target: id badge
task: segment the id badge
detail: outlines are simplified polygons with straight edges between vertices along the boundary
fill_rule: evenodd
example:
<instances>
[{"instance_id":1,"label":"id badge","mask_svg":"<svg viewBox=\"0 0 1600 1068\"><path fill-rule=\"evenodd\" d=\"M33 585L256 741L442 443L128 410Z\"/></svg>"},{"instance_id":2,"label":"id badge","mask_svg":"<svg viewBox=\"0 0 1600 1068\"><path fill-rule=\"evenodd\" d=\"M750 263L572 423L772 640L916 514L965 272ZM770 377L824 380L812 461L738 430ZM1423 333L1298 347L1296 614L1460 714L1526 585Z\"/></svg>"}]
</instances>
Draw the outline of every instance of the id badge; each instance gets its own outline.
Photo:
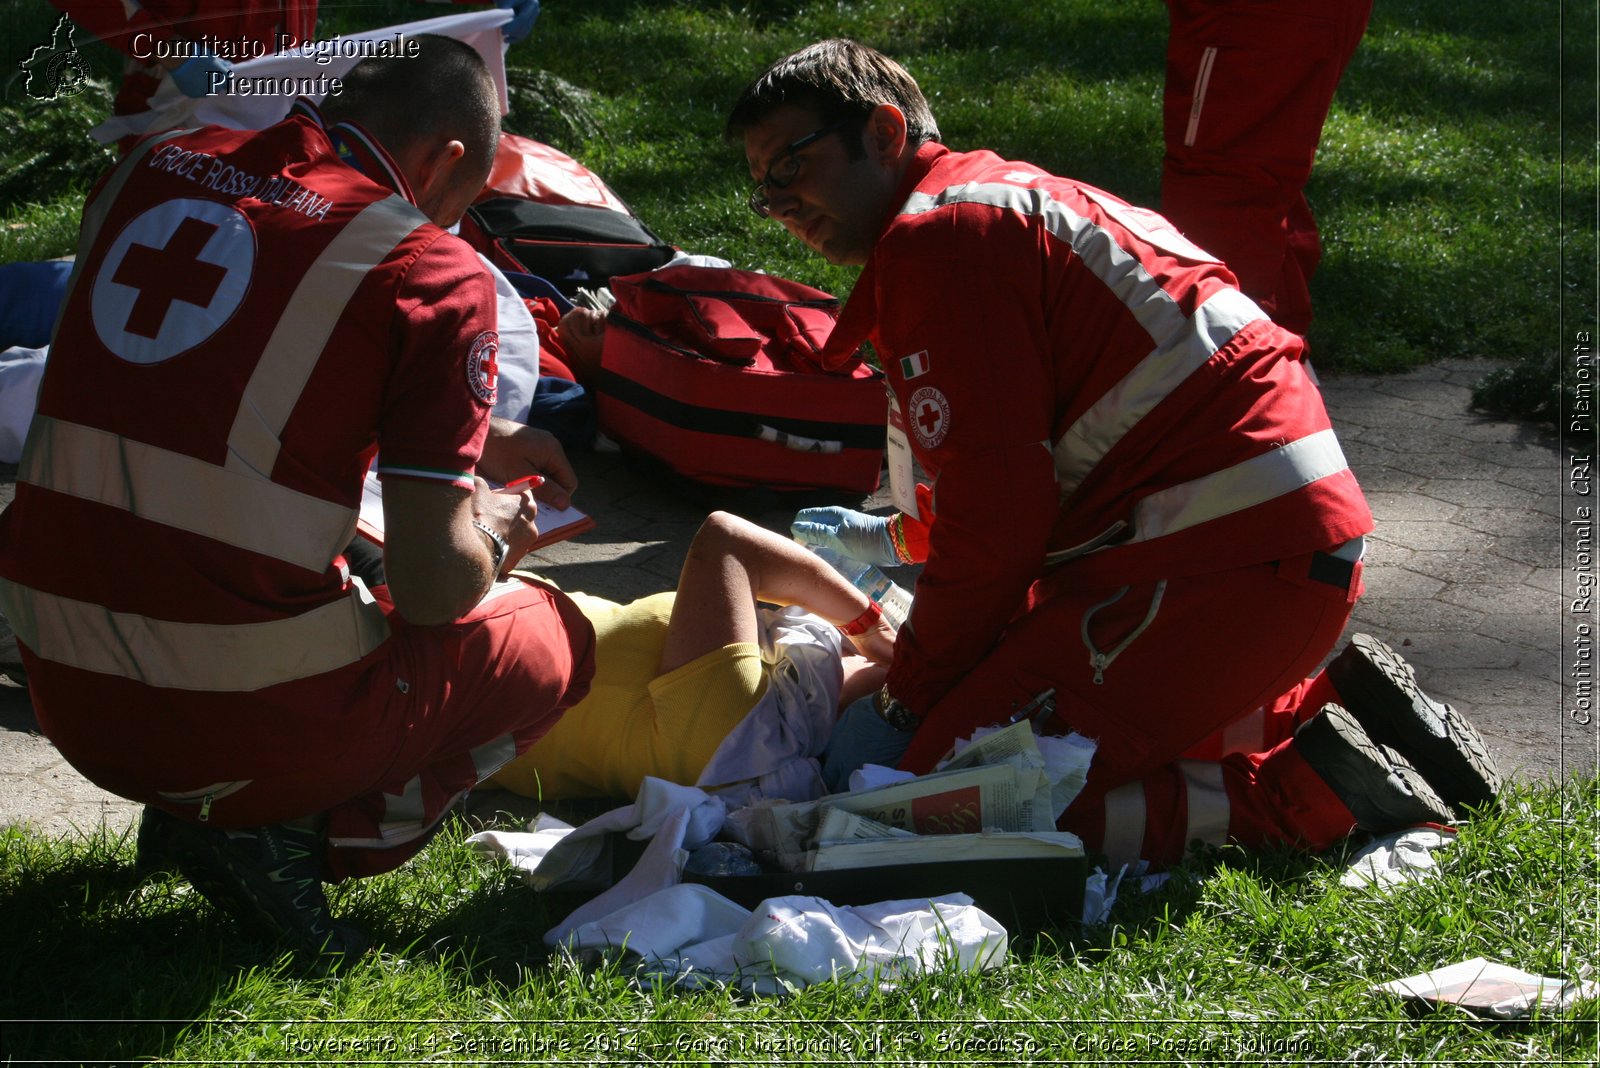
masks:
<instances>
[{"instance_id":1,"label":"id badge","mask_svg":"<svg viewBox=\"0 0 1600 1068\"><path fill-rule=\"evenodd\" d=\"M913 458L903 413L899 402L892 389L888 389L889 398L886 452L892 502L901 512L914 517L919 516Z\"/></svg>"}]
</instances>

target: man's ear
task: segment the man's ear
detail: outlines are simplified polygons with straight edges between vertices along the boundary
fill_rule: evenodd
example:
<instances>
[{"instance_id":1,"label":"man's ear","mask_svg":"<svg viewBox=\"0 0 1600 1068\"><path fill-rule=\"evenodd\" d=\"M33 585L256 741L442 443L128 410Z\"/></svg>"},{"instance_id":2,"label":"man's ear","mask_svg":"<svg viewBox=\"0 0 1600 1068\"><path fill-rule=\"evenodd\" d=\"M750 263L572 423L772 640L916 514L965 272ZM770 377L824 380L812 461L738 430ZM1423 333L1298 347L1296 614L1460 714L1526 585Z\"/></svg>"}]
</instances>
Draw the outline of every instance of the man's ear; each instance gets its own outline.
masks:
<instances>
[{"instance_id":1,"label":"man's ear","mask_svg":"<svg viewBox=\"0 0 1600 1068\"><path fill-rule=\"evenodd\" d=\"M413 192L421 202L449 188L465 155L465 147L462 141L453 140L433 142L418 152L414 173L416 180Z\"/></svg>"},{"instance_id":2,"label":"man's ear","mask_svg":"<svg viewBox=\"0 0 1600 1068\"><path fill-rule=\"evenodd\" d=\"M898 163L907 148L908 124L903 112L894 104L884 103L876 106L868 118L864 131L864 139L869 155L881 162Z\"/></svg>"}]
</instances>

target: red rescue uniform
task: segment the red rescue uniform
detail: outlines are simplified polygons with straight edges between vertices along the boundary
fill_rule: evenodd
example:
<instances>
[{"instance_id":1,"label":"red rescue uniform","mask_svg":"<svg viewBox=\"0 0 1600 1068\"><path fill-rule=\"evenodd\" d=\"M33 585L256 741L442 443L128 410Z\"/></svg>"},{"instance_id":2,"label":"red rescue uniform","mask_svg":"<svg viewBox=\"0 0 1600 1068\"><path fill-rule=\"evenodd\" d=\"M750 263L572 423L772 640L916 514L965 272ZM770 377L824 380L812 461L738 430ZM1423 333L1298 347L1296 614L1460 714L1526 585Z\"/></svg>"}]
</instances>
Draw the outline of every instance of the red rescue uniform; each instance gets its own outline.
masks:
<instances>
[{"instance_id":1,"label":"red rescue uniform","mask_svg":"<svg viewBox=\"0 0 1600 1068\"><path fill-rule=\"evenodd\" d=\"M1111 819L1101 813L1108 791L1147 781L1158 802L1132 820L1131 855L1174 860L1191 837L1326 844L1350 830L1350 814L1290 748L1261 774L1242 755L1216 765L1224 746L1214 735L1245 719L1228 744L1259 754L1315 709L1284 700L1333 648L1360 585L1354 542L1373 527L1371 515L1335 438L1297 337L1276 326L1236 287L1229 271L1156 215L1092 188L986 152L959 153L925 143L904 177L900 208L875 244L829 348L839 355L869 337L882 360L911 452L933 482L928 552L909 626L901 632L887 689L923 719L902 766L923 772L976 726L1001 721L1045 689L1055 689L1054 732L1077 731L1099 742L1088 786L1063 823L1098 846ZM1214 761L1202 776L1218 796L1190 812L1192 793L1163 785L1196 777L1177 763L1191 751Z\"/></svg>"},{"instance_id":2,"label":"red rescue uniform","mask_svg":"<svg viewBox=\"0 0 1600 1068\"><path fill-rule=\"evenodd\" d=\"M207 129L151 137L103 179L86 205L77 264L18 476L16 499L0 518L0 601L22 644L35 708L44 732L84 775L113 792L223 827L265 824L327 811L332 876L384 871L410 856L452 800L534 742L588 688L593 631L559 592L518 582L497 584L474 610L448 626L412 627L347 573L340 553L353 534L363 475L377 450L380 475L472 486L494 396L495 302L493 285L470 248L423 217L393 162L357 127L324 128L305 106L261 133Z\"/></svg>"},{"instance_id":3,"label":"red rescue uniform","mask_svg":"<svg viewBox=\"0 0 1600 1068\"><path fill-rule=\"evenodd\" d=\"M1335 90L1366 28L1372 0L1337 0L1315 4L1265 0L1243 3L1208 0L1167 0L1170 22L1163 112L1165 147L1161 211L1193 241L1223 259L1239 279L1240 288L1281 325L1303 335L1313 318L1308 284L1323 254L1317 227L1304 192Z\"/></svg>"}]
</instances>

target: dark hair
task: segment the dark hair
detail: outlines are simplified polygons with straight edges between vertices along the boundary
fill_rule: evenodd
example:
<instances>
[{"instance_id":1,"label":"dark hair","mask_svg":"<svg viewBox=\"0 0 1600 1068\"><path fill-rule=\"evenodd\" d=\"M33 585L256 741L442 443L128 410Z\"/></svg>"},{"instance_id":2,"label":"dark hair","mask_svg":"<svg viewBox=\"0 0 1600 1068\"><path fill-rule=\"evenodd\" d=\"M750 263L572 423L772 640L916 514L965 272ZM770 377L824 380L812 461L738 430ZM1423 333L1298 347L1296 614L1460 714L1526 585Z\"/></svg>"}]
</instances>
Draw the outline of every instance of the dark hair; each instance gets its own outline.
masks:
<instances>
[{"instance_id":1,"label":"dark hair","mask_svg":"<svg viewBox=\"0 0 1600 1068\"><path fill-rule=\"evenodd\" d=\"M910 74L897 62L874 49L847 39L831 39L818 42L775 62L745 88L732 109L725 128L725 136L730 142L740 139L745 131L784 104L813 109L825 124L856 117L864 122L878 104L894 104L906 115L909 143L915 146L927 141L940 141L939 129L923 94ZM846 138L853 153L860 153L861 146Z\"/></svg>"},{"instance_id":2,"label":"dark hair","mask_svg":"<svg viewBox=\"0 0 1600 1068\"><path fill-rule=\"evenodd\" d=\"M469 45L451 38L427 34L406 38L407 48L395 55L364 58L343 77L341 92L327 96L320 107L326 121L330 123L349 121L364 127L390 152L402 152L418 142L442 136L463 142L468 158L476 160L485 174L491 167L500 132L500 103L492 76L479 53Z\"/></svg>"}]
</instances>

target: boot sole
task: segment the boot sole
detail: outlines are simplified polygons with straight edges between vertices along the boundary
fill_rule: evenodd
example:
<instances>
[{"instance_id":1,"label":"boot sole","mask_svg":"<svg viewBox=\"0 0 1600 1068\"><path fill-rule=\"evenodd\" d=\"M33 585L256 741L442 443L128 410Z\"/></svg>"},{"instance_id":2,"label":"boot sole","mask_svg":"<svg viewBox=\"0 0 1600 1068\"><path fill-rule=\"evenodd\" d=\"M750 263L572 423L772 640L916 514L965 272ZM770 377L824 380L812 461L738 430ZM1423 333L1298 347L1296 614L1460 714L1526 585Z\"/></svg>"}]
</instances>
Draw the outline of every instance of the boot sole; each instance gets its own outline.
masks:
<instances>
[{"instance_id":1,"label":"boot sole","mask_svg":"<svg viewBox=\"0 0 1600 1068\"><path fill-rule=\"evenodd\" d=\"M1329 678L1342 698L1343 705L1362 725L1374 741L1400 751L1459 815L1464 808L1492 805L1502 785L1501 776L1480 734L1453 706L1430 698L1418 685L1413 668L1388 645L1368 634L1355 634L1350 643L1359 655L1341 655L1328 665ZM1443 729L1442 737L1431 728L1435 722Z\"/></svg>"},{"instance_id":2,"label":"boot sole","mask_svg":"<svg viewBox=\"0 0 1600 1068\"><path fill-rule=\"evenodd\" d=\"M1450 817L1450 808L1418 770L1397 751L1372 739L1353 714L1338 704L1329 703L1297 732L1297 743L1305 759L1343 801L1361 829L1379 835L1423 823L1445 823ZM1394 789L1396 780L1405 793Z\"/></svg>"}]
</instances>

